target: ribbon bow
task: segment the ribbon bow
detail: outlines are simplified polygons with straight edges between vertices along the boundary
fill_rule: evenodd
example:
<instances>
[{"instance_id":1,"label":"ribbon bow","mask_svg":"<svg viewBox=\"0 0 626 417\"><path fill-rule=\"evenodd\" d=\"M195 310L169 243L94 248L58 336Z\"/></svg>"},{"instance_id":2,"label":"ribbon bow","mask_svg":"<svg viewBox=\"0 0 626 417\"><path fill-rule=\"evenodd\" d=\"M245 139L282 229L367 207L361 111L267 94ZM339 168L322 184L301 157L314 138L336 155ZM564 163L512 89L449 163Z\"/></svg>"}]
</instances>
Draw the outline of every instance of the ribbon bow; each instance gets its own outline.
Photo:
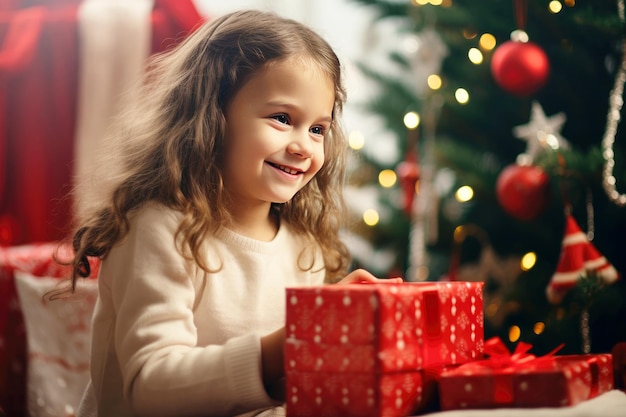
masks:
<instances>
[{"instance_id":1,"label":"ribbon bow","mask_svg":"<svg viewBox=\"0 0 626 417\"><path fill-rule=\"evenodd\" d=\"M531 363L536 364L547 361L551 361L554 354L560 350L565 344L560 345L552 351L545 355L538 357L532 354L528 353L532 348L531 344L523 342L519 342L512 354L508 349L502 340L498 337L494 337L485 341L483 353L489 358L468 363L461 366L466 369L470 368L485 367L495 369L513 368Z\"/></svg>"},{"instance_id":2,"label":"ribbon bow","mask_svg":"<svg viewBox=\"0 0 626 417\"><path fill-rule=\"evenodd\" d=\"M456 369L466 372L477 372L484 375L485 371L492 375L494 382L494 389L493 396L495 404L511 404L513 401L513 389L511 377L518 369L530 366L534 368L542 366L552 366L554 359L554 354L560 350L565 344L560 345L552 351L545 355L538 357L528 352L532 349L532 345L524 342L519 342L512 354L501 339L497 337L494 337L485 341L484 350L484 354L490 357L485 359L467 363Z\"/></svg>"}]
</instances>

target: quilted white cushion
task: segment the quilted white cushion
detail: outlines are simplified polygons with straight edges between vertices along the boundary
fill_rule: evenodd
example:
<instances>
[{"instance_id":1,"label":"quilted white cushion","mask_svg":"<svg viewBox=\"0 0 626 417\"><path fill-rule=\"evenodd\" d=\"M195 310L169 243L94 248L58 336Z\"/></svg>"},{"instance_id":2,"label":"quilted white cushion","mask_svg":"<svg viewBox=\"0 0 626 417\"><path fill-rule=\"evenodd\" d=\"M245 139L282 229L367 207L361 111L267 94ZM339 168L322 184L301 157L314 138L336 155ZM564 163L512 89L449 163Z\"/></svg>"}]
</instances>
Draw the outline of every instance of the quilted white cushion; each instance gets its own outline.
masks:
<instances>
[{"instance_id":1,"label":"quilted white cushion","mask_svg":"<svg viewBox=\"0 0 626 417\"><path fill-rule=\"evenodd\" d=\"M30 417L73 417L77 409L89 377L89 357L91 330L91 317L97 297L97 281L93 279L81 280L74 295L53 301L43 299L44 294L60 282L60 278L44 277L36 277L28 273L16 271L15 276L20 305L24 318L28 345L27 406Z\"/></svg>"}]
</instances>

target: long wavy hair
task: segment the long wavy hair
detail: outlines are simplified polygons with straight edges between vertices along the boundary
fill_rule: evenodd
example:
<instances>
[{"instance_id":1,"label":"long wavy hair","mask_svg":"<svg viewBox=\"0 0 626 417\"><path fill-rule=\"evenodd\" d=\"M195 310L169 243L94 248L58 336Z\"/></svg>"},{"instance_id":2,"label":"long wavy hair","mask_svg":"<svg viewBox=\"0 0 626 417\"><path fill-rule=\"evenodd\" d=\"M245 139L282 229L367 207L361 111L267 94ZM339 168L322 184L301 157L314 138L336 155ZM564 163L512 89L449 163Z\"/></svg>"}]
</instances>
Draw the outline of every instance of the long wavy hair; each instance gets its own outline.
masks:
<instances>
[{"instance_id":1,"label":"long wavy hair","mask_svg":"<svg viewBox=\"0 0 626 417\"><path fill-rule=\"evenodd\" d=\"M272 203L272 210L296 231L316 242L322 248L327 280L332 281L345 273L349 262L348 252L338 235L345 219L345 208L342 195L345 167L346 140L338 118L345 100L340 61L327 42L312 30L293 20L283 18L271 13L247 10L235 12L205 23L172 50L151 59L130 106L118 118L108 141L115 149L104 172L111 177L108 186L90 190L95 198L78 217L71 237L74 256L68 262L71 266L71 292L75 289L77 279L90 275L89 257L105 258L113 246L125 238L129 230L129 214L149 202L156 202L183 213L183 219L178 230L181 255L190 256L202 269L209 270L198 250L206 237L232 222L226 203L228 195L224 187L221 164L225 147L225 110L229 102L247 80L260 69L274 62L295 58L316 66L333 81L335 90L333 122L325 141L325 162L318 174L287 203Z\"/></svg>"}]
</instances>

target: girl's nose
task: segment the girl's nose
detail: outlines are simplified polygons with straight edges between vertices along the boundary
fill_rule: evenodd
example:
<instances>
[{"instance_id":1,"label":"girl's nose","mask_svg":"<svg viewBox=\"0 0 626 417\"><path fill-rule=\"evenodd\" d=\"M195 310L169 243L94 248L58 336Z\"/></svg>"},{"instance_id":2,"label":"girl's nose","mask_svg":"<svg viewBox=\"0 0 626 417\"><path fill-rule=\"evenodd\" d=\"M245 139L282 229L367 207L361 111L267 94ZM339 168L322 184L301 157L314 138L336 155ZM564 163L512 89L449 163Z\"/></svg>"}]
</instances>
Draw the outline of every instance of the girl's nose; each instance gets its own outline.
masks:
<instances>
[{"instance_id":1,"label":"girl's nose","mask_svg":"<svg viewBox=\"0 0 626 417\"><path fill-rule=\"evenodd\" d=\"M310 133L306 130L302 131L298 130L294 130L293 135L287 149L291 153L305 159L312 157L313 149L312 138L311 140Z\"/></svg>"}]
</instances>

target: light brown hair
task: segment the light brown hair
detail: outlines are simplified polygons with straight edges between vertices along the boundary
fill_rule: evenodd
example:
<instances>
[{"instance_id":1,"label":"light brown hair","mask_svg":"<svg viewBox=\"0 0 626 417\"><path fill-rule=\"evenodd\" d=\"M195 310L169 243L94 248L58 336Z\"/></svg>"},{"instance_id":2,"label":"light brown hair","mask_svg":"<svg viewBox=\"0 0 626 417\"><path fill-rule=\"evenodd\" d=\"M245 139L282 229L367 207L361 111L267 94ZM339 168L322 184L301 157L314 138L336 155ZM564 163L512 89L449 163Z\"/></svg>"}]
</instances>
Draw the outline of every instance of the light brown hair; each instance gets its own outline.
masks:
<instances>
[{"instance_id":1,"label":"light brown hair","mask_svg":"<svg viewBox=\"0 0 626 417\"><path fill-rule=\"evenodd\" d=\"M288 202L281 204L272 204L272 209L297 232L309 237L321 247L325 264L327 280L333 280L345 273L349 260L348 252L338 235L345 217L345 208L342 197L345 166L346 142L338 119L345 101L340 61L327 42L313 31L300 23L265 12L248 10L231 13L204 24L174 49L153 58L139 87L138 98L119 118L110 140L119 149L116 154L117 174L108 189L92 192L98 198L78 219L72 238L74 257L70 262L72 266L72 290L78 277L89 275L88 257L105 258L113 246L124 239L129 230L129 214L151 200L184 213L178 233L183 244L181 252L193 258L201 268L208 269L198 251L206 236L229 224L231 218L225 203L228 196L224 188L221 163L224 150L225 110L230 100L255 72L271 63L296 58L316 66L334 82L335 98L332 127L325 138L325 163L315 177Z\"/></svg>"}]
</instances>

